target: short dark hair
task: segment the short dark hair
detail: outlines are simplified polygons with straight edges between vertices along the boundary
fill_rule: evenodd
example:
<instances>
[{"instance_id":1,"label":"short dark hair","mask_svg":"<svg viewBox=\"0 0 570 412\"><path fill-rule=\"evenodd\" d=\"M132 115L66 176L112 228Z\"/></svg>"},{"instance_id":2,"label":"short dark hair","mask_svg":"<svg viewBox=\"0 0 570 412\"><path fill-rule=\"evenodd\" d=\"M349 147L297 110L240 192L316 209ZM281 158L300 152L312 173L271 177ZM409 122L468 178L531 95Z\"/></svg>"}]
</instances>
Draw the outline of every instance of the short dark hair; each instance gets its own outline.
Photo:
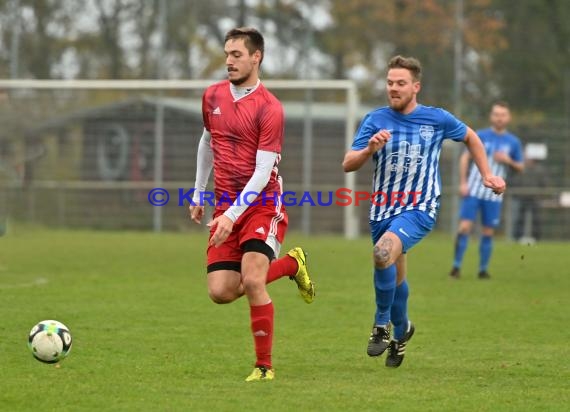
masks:
<instances>
[{"instance_id":1,"label":"short dark hair","mask_svg":"<svg viewBox=\"0 0 570 412\"><path fill-rule=\"evenodd\" d=\"M388 63L388 69L399 68L406 69L410 71L412 75L414 80L419 81L421 80L422 73L422 69L421 64L419 60L413 57L404 57L400 55L392 57Z\"/></svg>"},{"instance_id":2,"label":"short dark hair","mask_svg":"<svg viewBox=\"0 0 570 412\"><path fill-rule=\"evenodd\" d=\"M250 55L254 53L258 50L261 52L261 58L259 64L263 61L264 53L264 39L261 33L257 29L250 27L242 27L238 28L235 28L227 32L224 42L235 39L243 39L245 47L249 50Z\"/></svg>"},{"instance_id":3,"label":"short dark hair","mask_svg":"<svg viewBox=\"0 0 570 412\"><path fill-rule=\"evenodd\" d=\"M496 106L502 107L507 109L510 110L510 106L507 101L501 100L497 100L496 102L495 100L491 106L491 108L492 108Z\"/></svg>"}]
</instances>

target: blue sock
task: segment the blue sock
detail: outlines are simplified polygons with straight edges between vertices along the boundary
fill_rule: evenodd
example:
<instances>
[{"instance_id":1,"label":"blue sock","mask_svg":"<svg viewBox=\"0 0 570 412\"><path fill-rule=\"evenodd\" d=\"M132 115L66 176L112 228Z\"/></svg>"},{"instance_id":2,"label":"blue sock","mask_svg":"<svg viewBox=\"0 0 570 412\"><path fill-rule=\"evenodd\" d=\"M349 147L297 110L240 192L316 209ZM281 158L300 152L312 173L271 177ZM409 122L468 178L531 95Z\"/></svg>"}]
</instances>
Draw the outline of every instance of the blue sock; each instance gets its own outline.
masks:
<instances>
[{"instance_id":1,"label":"blue sock","mask_svg":"<svg viewBox=\"0 0 570 412\"><path fill-rule=\"evenodd\" d=\"M480 241L480 246L479 250L480 254L480 271L487 271L491 255L492 254L493 240L492 236L486 236L482 235Z\"/></svg>"},{"instance_id":2,"label":"blue sock","mask_svg":"<svg viewBox=\"0 0 570 412\"><path fill-rule=\"evenodd\" d=\"M467 234L457 234L455 245L455 251L454 258L453 267L459 269L462 263L463 257L468 245L469 235Z\"/></svg>"},{"instance_id":3,"label":"blue sock","mask_svg":"<svg viewBox=\"0 0 570 412\"><path fill-rule=\"evenodd\" d=\"M396 288L396 268L395 263L385 269L374 268L374 282L376 298L376 303L377 307L375 317L375 325L387 325L390 321L390 314Z\"/></svg>"},{"instance_id":4,"label":"blue sock","mask_svg":"<svg viewBox=\"0 0 570 412\"><path fill-rule=\"evenodd\" d=\"M391 320L394 326L394 338L398 340L403 338L407 330L408 325L407 308L407 304L409 293L408 281L404 279L402 283L396 287L394 301L391 310Z\"/></svg>"}]
</instances>

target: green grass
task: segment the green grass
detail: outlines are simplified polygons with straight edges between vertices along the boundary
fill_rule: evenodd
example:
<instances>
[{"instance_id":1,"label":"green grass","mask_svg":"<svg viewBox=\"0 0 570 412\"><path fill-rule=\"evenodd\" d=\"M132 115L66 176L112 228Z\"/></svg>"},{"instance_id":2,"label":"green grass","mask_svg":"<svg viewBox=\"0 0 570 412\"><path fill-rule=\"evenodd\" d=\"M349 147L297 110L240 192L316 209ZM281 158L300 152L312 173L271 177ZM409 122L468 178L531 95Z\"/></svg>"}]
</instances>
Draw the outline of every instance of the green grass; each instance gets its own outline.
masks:
<instances>
[{"instance_id":1,"label":"green grass","mask_svg":"<svg viewBox=\"0 0 570 412\"><path fill-rule=\"evenodd\" d=\"M570 260L568 243L541 243L533 247L497 242L491 267L492 281L476 280L477 244L472 240L460 282L447 279L453 241L447 236L433 234L409 253L410 313L417 329L401 369L386 369L382 359L367 358L365 350L374 310L369 239L349 241L339 238L289 236L283 250L299 243L310 251L309 263L319 291L313 305L303 304L292 282L281 280L268 287L277 308L273 356L277 379L270 383L246 384L243 380L252 369L253 355L247 302L242 299L230 305L215 306L207 297L204 263L205 235L55 231L17 227L0 239L0 292L1 322L0 411L238 411L242 410L285 411L333 410L346 411L568 410L570 373L569 322ZM27 349L27 333L37 321L52 318L68 324L75 340L71 354L58 368L35 361ZM38 278L48 279L46 284L33 285Z\"/></svg>"}]
</instances>

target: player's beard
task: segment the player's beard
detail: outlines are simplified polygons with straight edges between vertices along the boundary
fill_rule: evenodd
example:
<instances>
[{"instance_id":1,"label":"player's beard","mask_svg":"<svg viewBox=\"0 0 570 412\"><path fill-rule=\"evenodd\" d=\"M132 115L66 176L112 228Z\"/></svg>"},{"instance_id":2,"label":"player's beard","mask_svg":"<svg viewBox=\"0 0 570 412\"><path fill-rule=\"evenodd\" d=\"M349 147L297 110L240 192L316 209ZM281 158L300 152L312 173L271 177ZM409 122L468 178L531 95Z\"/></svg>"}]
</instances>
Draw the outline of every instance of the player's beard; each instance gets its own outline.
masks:
<instances>
[{"instance_id":1,"label":"player's beard","mask_svg":"<svg viewBox=\"0 0 570 412\"><path fill-rule=\"evenodd\" d=\"M251 70L250 72L243 76L238 78L230 79L229 80L232 84L239 87L240 86L248 80L251 76Z\"/></svg>"},{"instance_id":2,"label":"player's beard","mask_svg":"<svg viewBox=\"0 0 570 412\"><path fill-rule=\"evenodd\" d=\"M402 111L410 104L412 100L412 96L405 98L404 96L400 95L398 100L393 100L393 98L389 98L389 107L396 111Z\"/></svg>"}]
</instances>

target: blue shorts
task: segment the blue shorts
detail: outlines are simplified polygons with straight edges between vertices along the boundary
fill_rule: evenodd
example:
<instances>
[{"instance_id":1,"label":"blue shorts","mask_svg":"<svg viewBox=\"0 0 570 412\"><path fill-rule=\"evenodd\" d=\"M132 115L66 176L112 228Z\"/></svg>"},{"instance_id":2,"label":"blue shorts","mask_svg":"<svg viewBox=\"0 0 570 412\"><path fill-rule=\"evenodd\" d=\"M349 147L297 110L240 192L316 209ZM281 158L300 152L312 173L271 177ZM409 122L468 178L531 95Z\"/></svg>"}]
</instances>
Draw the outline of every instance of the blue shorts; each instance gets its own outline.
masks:
<instances>
[{"instance_id":1,"label":"blue shorts","mask_svg":"<svg viewBox=\"0 0 570 412\"><path fill-rule=\"evenodd\" d=\"M495 228L499 226L502 203L501 201L495 201L479 199L479 198L471 196L467 196L463 198L460 211L460 219L464 220L475 221L478 211L481 210L481 218L483 226L488 227Z\"/></svg>"},{"instance_id":2,"label":"blue shorts","mask_svg":"<svg viewBox=\"0 0 570 412\"><path fill-rule=\"evenodd\" d=\"M370 227L373 244L376 244L380 238L385 232L389 231L398 236L402 243L403 253L405 253L414 246L432 230L436 221L425 212L417 210L410 210L380 221L370 221Z\"/></svg>"}]
</instances>

